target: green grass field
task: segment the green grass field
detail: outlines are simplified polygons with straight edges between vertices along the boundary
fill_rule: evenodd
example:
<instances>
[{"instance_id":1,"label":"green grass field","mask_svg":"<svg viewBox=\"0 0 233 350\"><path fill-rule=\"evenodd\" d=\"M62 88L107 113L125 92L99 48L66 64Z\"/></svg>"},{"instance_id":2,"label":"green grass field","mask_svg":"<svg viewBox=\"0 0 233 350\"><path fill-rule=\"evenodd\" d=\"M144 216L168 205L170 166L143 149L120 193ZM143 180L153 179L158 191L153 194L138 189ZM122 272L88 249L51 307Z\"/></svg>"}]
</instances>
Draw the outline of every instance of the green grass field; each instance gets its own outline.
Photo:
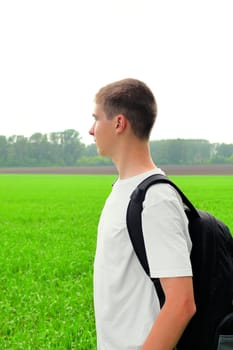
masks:
<instances>
[{"instance_id":1,"label":"green grass field","mask_svg":"<svg viewBox=\"0 0 233 350\"><path fill-rule=\"evenodd\" d=\"M0 175L0 297L0 350L38 350L59 349L65 350L72 349L95 350L95 331L92 295L92 271L96 237L96 229L100 212L106 197L110 191L114 176L104 175ZM172 176L174 180L186 193L196 206L209 211L227 223L233 233L233 212L232 208L233 188L233 176Z\"/></svg>"}]
</instances>

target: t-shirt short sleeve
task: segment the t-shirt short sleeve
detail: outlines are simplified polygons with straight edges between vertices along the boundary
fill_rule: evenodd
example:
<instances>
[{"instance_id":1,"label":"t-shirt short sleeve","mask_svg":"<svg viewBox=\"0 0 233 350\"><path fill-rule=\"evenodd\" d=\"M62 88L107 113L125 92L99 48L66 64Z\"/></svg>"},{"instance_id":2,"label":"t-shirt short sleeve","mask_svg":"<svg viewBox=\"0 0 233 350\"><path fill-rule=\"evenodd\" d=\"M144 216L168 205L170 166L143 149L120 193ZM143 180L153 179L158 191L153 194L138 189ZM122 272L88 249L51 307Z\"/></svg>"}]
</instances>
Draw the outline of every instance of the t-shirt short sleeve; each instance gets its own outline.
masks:
<instances>
[{"instance_id":1,"label":"t-shirt short sleeve","mask_svg":"<svg viewBox=\"0 0 233 350\"><path fill-rule=\"evenodd\" d=\"M150 188L147 192L143 206L142 218L142 222L145 245L150 272L151 277L155 278L162 277L169 277L192 276L192 271L190 259L190 254L192 245L188 230L188 220L184 211L182 202L177 192L169 184L156 184Z\"/></svg>"}]
</instances>

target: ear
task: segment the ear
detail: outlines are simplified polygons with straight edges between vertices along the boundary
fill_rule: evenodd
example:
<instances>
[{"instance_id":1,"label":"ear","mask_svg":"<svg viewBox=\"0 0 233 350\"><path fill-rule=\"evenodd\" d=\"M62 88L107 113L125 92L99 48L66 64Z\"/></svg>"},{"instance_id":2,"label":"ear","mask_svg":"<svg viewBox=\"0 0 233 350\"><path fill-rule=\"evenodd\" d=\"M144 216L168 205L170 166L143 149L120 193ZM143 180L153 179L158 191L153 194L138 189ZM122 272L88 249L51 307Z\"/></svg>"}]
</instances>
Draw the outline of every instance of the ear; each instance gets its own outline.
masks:
<instances>
[{"instance_id":1,"label":"ear","mask_svg":"<svg viewBox=\"0 0 233 350\"><path fill-rule=\"evenodd\" d=\"M126 118L123 114L120 114L116 116L115 123L115 129L118 134L122 133L126 128L128 122Z\"/></svg>"}]
</instances>

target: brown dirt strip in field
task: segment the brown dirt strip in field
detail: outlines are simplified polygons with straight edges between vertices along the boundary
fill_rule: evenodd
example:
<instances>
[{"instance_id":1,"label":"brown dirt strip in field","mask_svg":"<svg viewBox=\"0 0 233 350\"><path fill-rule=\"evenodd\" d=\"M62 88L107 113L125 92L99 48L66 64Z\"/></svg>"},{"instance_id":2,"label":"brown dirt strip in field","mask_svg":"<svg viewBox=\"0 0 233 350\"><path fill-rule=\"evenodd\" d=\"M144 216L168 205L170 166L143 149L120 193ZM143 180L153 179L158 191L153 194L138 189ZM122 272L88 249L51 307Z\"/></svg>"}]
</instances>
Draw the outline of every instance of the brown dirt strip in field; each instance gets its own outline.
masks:
<instances>
[{"instance_id":1,"label":"brown dirt strip in field","mask_svg":"<svg viewBox=\"0 0 233 350\"><path fill-rule=\"evenodd\" d=\"M112 166L105 166L93 167L88 167L18 167L0 168L0 173L3 174L75 174L117 174L116 169ZM233 164L225 164L223 165L218 164L214 165L165 165L161 167L167 175L233 175Z\"/></svg>"}]
</instances>

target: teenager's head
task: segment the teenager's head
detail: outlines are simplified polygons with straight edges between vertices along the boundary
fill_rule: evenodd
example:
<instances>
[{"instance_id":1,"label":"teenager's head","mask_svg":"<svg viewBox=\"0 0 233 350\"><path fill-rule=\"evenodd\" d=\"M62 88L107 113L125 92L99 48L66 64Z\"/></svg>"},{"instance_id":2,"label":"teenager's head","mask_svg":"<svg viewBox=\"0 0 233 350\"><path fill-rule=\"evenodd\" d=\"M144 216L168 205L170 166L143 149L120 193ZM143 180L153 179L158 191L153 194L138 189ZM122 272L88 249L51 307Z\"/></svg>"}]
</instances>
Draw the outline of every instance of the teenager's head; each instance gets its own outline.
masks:
<instances>
[{"instance_id":1,"label":"teenager's head","mask_svg":"<svg viewBox=\"0 0 233 350\"><path fill-rule=\"evenodd\" d=\"M146 84L139 80L129 78L114 82L103 87L98 91L95 97L95 103L101 107L105 114L106 118L110 120L119 114L123 114L129 122L134 133L139 139L145 140L149 139L150 133L156 118L157 112L157 107L155 98L152 92Z\"/></svg>"}]
</instances>

